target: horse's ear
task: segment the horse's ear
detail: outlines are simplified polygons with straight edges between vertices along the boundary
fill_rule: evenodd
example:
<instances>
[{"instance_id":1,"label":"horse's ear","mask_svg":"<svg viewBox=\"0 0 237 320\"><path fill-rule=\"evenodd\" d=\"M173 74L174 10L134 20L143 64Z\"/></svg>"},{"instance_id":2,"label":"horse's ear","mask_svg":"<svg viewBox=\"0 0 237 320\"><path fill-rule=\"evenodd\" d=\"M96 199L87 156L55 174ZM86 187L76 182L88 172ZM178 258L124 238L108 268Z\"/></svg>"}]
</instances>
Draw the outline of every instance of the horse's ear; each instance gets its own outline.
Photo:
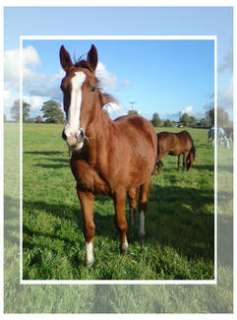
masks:
<instances>
[{"instance_id":1,"label":"horse's ear","mask_svg":"<svg viewBox=\"0 0 237 320\"><path fill-rule=\"evenodd\" d=\"M94 72L97 66L98 60L98 56L96 47L93 45L92 45L87 55L87 61Z\"/></svg>"},{"instance_id":2,"label":"horse's ear","mask_svg":"<svg viewBox=\"0 0 237 320\"><path fill-rule=\"evenodd\" d=\"M65 71L69 70L67 69L73 65L70 55L63 45L62 45L60 49L59 56L60 54L60 62L62 67Z\"/></svg>"}]
</instances>

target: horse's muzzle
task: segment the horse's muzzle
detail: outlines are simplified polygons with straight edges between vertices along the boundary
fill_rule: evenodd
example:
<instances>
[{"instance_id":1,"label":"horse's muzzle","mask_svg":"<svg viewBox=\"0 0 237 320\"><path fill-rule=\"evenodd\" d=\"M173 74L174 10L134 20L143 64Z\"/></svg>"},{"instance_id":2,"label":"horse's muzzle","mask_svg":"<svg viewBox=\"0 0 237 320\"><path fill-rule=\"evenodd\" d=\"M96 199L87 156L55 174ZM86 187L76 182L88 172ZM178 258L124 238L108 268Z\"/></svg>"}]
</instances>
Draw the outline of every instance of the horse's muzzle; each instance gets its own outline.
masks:
<instances>
[{"instance_id":1,"label":"horse's muzzle","mask_svg":"<svg viewBox=\"0 0 237 320\"><path fill-rule=\"evenodd\" d=\"M64 128L62 132L62 138L65 140L69 147L76 148L80 149L80 146L83 146L84 141L85 137L85 133L83 129L78 130L78 131L73 133L69 132Z\"/></svg>"}]
</instances>

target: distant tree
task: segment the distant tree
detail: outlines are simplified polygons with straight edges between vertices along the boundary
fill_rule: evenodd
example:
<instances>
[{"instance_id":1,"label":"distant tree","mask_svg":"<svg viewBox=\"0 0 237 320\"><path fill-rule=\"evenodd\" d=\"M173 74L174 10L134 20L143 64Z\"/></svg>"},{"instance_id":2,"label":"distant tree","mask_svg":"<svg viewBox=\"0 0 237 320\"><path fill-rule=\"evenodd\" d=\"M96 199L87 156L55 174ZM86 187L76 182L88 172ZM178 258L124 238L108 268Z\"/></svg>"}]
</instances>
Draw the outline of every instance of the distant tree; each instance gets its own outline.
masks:
<instances>
[{"instance_id":1,"label":"distant tree","mask_svg":"<svg viewBox=\"0 0 237 320\"><path fill-rule=\"evenodd\" d=\"M210 123L208 119L206 118L202 118L201 120L200 118L199 125L200 127L205 128L209 128L210 127Z\"/></svg>"},{"instance_id":2,"label":"distant tree","mask_svg":"<svg viewBox=\"0 0 237 320\"><path fill-rule=\"evenodd\" d=\"M228 127L230 124L229 114L221 107L217 107L217 125L220 127ZM208 121L210 127L213 126L214 126L215 121L215 112L213 107L206 112L206 121Z\"/></svg>"},{"instance_id":3,"label":"distant tree","mask_svg":"<svg viewBox=\"0 0 237 320\"><path fill-rule=\"evenodd\" d=\"M43 118L44 118L46 123L63 123L64 121L64 114L59 103L53 100L49 100L45 102L44 101L42 108L41 107L41 111L43 114Z\"/></svg>"},{"instance_id":4,"label":"distant tree","mask_svg":"<svg viewBox=\"0 0 237 320\"><path fill-rule=\"evenodd\" d=\"M164 119L163 126L166 127L172 127L173 126L173 122L171 120L167 119L165 121Z\"/></svg>"},{"instance_id":5,"label":"distant tree","mask_svg":"<svg viewBox=\"0 0 237 320\"><path fill-rule=\"evenodd\" d=\"M35 119L36 118L30 117L27 119L27 123L34 123Z\"/></svg>"},{"instance_id":6,"label":"distant tree","mask_svg":"<svg viewBox=\"0 0 237 320\"><path fill-rule=\"evenodd\" d=\"M10 111L11 113L11 115L14 121L18 122L20 117L20 100L18 99L19 100L15 100L13 105ZM23 122L27 122L28 117L29 118L30 109L31 105L26 102L24 100L22 104L23 108L23 114L22 112Z\"/></svg>"},{"instance_id":7,"label":"distant tree","mask_svg":"<svg viewBox=\"0 0 237 320\"><path fill-rule=\"evenodd\" d=\"M23 112L22 116L23 118L23 122L27 122L27 121L29 117L30 111L30 106L31 108L30 104L27 103L23 101Z\"/></svg>"},{"instance_id":8,"label":"distant tree","mask_svg":"<svg viewBox=\"0 0 237 320\"><path fill-rule=\"evenodd\" d=\"M183 113L180 118L180 123L181 121L183 125L186 126L195 127L197 123L197 119L193 116L186 113Z\"/></svg>"},{"instance_id":9,"label":"distant tree","mask_svg":"<svg viewBox=\"0 0 237 320\"><path fill-rule=\"evenodd\" d=\"M138 115L139 114L137 110L133 109L132 109L128 111L128 115Z\"/></svg>"},{"instance_id":10,"label":"distant tree","mask_svg":"<svg viewBox=\"0 0 237 320\"><path fill-rule=\"evenodd\" d=\"M15 100L13 106L12 106L10 111L12 119L17 122L19 121L20 115L20 105L19 100Z\"/></svg>"},{"instance_id":11,"label":"distant tree","mask_svg":"<svg viewBox=\"0 0 237 320\"><path fill-rule=\"evenodd\" d=\"M193 116L189 116L189 119L188 126L193 127L195 127L197 124L197 119Z\"/></svg>"},{"instance_id":12,"label":"distant tree","mask_svg":"<svg viewBox=\"0 0 237 320\"><path fill-rule=\"evenodd\" d=\"M43 123L44 121L42 117L40 116L38 116L33 119L35 123Z\"/></svg>"},{"instance_id":13,"label":"distant tree","mask_svg":"<svg viewBox=\"0 0 237 320\"><path fill-rule=\"evenodd\" d=\"M171 122L173 127L177 126L176 125L176 121L172 120Z\"/></svg>"},{"instance_id":14,"label":"distant tree","mask_svg":"<svg viewBox=\"0 0 237 320\"><path fill-rule=\"evenodd\" d=\"M184 126L188 126L189 122L189 115L187 113L183 113L180 118L180 122L182 122Z\"/></svg>"},{"instance_id":15,"label":"distant tree","mask_svg":"<svg viewBox=\"0 0 237 320\"><path fill-rule=\"evenodd\" d=\"M151 123L152 123L154 127L158 127L161 126L162 122L158 113L154 113L152 117Z\"/></svg>"}]
</instances>

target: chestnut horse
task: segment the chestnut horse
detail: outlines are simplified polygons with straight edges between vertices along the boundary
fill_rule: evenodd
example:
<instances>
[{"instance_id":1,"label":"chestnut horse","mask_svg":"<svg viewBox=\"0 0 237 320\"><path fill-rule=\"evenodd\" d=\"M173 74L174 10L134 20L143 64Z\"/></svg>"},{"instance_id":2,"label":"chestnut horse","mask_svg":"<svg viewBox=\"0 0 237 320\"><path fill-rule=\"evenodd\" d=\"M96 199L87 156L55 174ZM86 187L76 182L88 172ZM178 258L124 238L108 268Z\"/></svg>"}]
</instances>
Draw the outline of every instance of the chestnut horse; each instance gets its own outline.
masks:
<instances>
[{"instance_id":1,"label":"chestnut horse","mask_svg":"<svg viewBox=\"0 0 237 320\"><path fill-rule=\"evenodd\" d=\"M110 195L114 202L116 222L120 237L120 253L125 253L128 247L127 236L128 225L126 220L125 207L126 196L128 195L130 202L130 213L134 218L137 196L139 192L140 222L140 237L143 238L145 234L145 214L148 196L150 179L156 163L157 149L156 134L151 124L141 116L122 116L113 122L102 109L104 105L114 98L102 92L95 74L98 59L96 46L92 45L87 55L87 59L73 63L69 54L63 45L60 50L60 59L61 65L65 72L65 76L62 80L61 87L64 99L64 108L66 115L66 123L62 133L62 137L68 145L72 153L71 160L71 169L76 181L77 194L80 201L84 223L84 232L86 248L86 263L89 267L94 262L93 245L93 240L95 233L95 227L93 215L93 201L96 194Z\"/></svg>"},{"instance_id":2,"label":"chestnut horse","mask_svg":"<svg viewBox=\"0 0 237 320\"><path fill-rule=\"evenodd\" d=\"M177 133L165 132L161 132L157 134L157 162L158 168L161 166L162 160L167 154L172 155L178 156L178 171L180 166L180 156L183 155L183 169L190 169L195 159L196 151L191 135L185 130Z\"/></svg>"}]
</instances>

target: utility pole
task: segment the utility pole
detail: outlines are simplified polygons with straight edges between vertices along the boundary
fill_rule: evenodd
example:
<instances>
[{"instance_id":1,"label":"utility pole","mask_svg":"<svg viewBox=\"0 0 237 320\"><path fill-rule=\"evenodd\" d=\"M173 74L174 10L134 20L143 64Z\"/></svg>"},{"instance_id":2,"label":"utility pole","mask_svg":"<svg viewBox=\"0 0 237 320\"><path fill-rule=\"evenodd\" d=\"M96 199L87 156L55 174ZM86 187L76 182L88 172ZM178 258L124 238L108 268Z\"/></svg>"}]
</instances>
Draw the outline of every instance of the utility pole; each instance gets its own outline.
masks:
<instances>
[{"instance_id":1,"label":"utility pole","mask_svg":"<svg viewBox=\"0 0 237 320\"><path fill-rule=\"evenodd\" d=\"M135 106L134 108L136 101L131 101L129 102L130 104L130 110L135 110Z\"/></svg>"}]
</instances>

